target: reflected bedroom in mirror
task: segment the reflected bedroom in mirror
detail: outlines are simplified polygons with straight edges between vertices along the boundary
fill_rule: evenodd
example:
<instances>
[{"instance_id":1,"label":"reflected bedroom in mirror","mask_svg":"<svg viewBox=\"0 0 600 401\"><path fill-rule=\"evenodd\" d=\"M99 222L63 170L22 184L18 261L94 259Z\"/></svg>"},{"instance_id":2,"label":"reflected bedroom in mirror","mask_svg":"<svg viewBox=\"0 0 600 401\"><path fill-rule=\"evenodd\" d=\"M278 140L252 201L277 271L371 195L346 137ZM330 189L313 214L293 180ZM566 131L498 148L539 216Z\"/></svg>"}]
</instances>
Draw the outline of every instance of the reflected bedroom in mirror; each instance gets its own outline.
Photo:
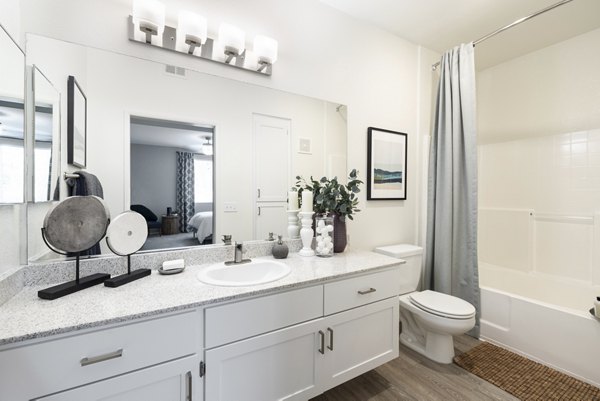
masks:
<instances>
[{"instance_id":1,"label":"reflected bedroom in mirror","mask_svg":"<svg viewBox=\"0 0 600 401\"><path fill-rule=\"evenodd\" d=\"M141 251L212 244L214 240L213 233L213 214L214 196L213 183L214 127L132 116L130 127L130 158L131 210L140 213L147 222L149 236Z\"/></svg>"}]
</instances>

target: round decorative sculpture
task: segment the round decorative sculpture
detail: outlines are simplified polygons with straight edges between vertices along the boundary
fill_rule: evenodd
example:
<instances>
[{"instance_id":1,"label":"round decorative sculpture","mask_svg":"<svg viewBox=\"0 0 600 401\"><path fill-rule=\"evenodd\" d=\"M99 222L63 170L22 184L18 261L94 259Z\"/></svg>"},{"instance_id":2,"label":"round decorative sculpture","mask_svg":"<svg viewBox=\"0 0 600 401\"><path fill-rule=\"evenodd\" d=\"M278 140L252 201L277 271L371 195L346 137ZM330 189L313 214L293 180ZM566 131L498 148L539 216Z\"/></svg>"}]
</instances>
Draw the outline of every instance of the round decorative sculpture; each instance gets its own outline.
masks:
<instances>
[{"instance_id":1,"label":"round decorative sculpture","mask_svg":"<svg viewBox=\"0 0 600 401\"><path fill-rule=\"evenodd\" d=\"M101 198L94 196L73 196L63 200L46 215L43 226L45 239L49 245L58 250L67 253L77 253L87 250L99 242L105 235L110 219L110 213L105 203Z\"/></svg>"},{"instance_id":2,"label":"round decorative sculpture","mask_svg":"<svg viewBox=\"0 0 600 401\"><path fill-rule=\"evenodd\" d=\"M63 200L47 213L42 228L42 236L48 247L54 251L66 255L75 253L75 280L37 291L41 299L53 300L79 291L104 282L110 278L110 274L102 273L91 274L80 279L80 253L93 247L105 236L110 220L110 213L105 203L101 198L94 196L74 196Z\"/></svg>"},{"instance_id":3,"label":"round decorative sculpture","mask_svg":"<svg viewBox=\"0 0 600 401\"><path fill-rule=\"evenodd\" d=\"M106 240L109 247L115 254L122 256L126 256L134 253L141 249L147 238L148 232L147 223L144 217L139 213L132 211L127 211L120 214L113 219L107 231Z\"/></svg>"}]
</instances>

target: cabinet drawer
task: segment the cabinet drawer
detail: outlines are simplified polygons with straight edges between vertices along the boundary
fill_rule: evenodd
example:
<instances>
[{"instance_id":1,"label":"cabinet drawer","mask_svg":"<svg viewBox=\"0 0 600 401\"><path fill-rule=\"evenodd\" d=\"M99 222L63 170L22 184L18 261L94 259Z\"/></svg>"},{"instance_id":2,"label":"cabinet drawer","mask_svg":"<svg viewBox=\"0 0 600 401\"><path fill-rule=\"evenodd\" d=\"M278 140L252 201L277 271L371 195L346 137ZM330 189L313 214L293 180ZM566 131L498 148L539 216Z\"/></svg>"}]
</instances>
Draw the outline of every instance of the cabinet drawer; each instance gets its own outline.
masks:
<instances>
[{"instance_id":1,"label":"cabinet drawer","mask_svg":"<svg viewBox=\"0 0 600 401\"><path fill-rule=\"evenodd\" d=\"M323 287L319 285L297 290L209 308L205 309L205 325L206 329L205 348L211 348L278 329L323 316Z\"/></svg>"},{"instance_id":2,"label":"cabinet drawer","mask_svg":"<svg viewBox=\"0 0 600 401\"><path fill-rule=\"evenodd\" d=\"M0 352L0 395L0 399L27 399L74 387L188 355L195 354L200 334L198 320L201 316L196 312L188 312L180 314L72 336Z\"/></svg>"},{"instance_id":3,"label":"cabinet drawer","mask_svg":"<svg viewBox=\"0 0 600 401\"><path fill-rule=\"evenodd\" d=\"M324 286L324 314L328 315L391 297L399 295L400 291L400 269L396 269L370 274L326 284Z\"/></svg>"}]
</instances>

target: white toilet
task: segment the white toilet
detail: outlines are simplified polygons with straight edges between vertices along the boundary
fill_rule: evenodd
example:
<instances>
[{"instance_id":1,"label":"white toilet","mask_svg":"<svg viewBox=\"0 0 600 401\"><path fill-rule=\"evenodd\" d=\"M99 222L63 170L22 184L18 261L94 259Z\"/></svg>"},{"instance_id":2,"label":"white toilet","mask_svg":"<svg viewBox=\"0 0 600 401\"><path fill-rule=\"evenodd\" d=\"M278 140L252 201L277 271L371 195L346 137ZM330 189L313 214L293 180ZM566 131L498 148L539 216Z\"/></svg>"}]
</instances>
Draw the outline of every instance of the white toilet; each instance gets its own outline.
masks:
<instances>
[{"instance_id":1,"label":"white toilet","mask_svg":"<svg viewBox=\"0 0 600 401\"><path fill-rule=\"evenodd\" d=\"M375 252L405 260L406 263L403 268L407 281L402 283L402 288L404 295L399 296L400 304L400 319L402 323L402 331L400 337L401 343L434 361L446 364L451 363L454 356L453 335L464 334L475 326L475 315L476 311L473 305L459 298L430 290L422 291L417 291L422 270L422 257L423 249L417 246L404 244L376 248Z\"/></svg>"}]
</instances>

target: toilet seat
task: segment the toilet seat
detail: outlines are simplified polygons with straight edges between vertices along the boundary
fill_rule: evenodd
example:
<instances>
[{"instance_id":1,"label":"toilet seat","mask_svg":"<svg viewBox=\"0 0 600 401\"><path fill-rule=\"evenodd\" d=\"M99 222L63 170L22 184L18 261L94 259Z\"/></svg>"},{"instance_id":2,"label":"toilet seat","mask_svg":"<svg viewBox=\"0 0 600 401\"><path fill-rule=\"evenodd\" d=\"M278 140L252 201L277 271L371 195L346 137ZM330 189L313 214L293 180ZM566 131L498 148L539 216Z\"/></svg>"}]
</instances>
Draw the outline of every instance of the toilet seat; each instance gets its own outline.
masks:
<instances>
[{"instance_id":1,"label":"toilet seat","mask_svg":"<svg viewBox=\"0 0 600 401\"><path fill-rule=\"evenodd\" d=\"M426 312L442 317L452 319L471 319L476 313L474 306L469 303L459 298L450 295L428 290L425 291L413 293L409 295L409 299L412 305Z\"/></svg>"}]
</instances>

